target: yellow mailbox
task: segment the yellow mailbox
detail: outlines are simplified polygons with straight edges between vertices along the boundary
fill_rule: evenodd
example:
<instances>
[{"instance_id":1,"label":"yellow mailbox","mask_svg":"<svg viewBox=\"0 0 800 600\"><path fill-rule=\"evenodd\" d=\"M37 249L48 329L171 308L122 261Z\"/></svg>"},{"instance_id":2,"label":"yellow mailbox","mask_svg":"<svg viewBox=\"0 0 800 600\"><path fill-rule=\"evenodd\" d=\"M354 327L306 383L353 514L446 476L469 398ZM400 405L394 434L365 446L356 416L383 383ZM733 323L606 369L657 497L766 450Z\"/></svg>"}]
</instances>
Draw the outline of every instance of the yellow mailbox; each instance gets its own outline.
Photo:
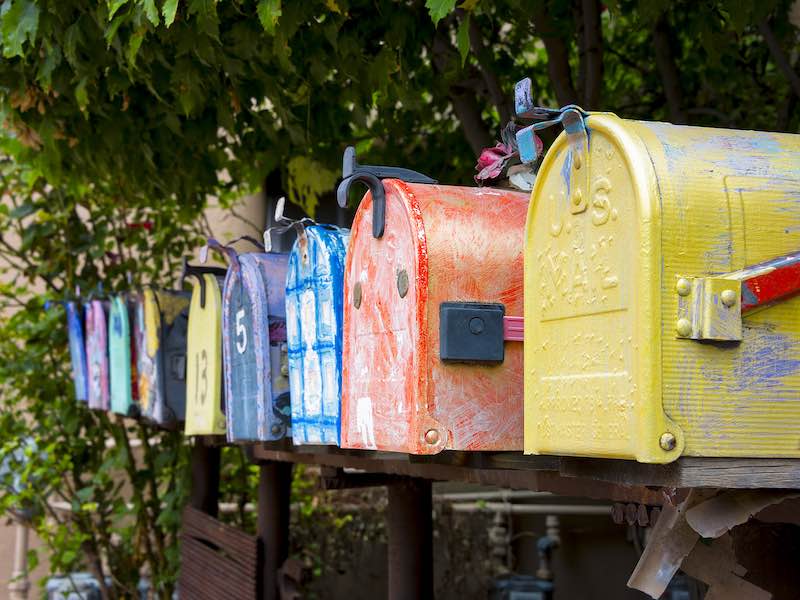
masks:
<instances>
[{"instance_id":1,"label":"yellow mailbox","mask_svg":"<svg viewBox=\"0 0 800 600\"><path fill-rule=\"evenodd\" d=\"M530 146L532 130L557 122L566 127L545 156L536 180L528 213L525 258L525 451L533 453L633 459L651 463L667 463L683 455L714 457L800 457L800 297L796 297L800 281L800 135L704 128L625 120L609 113L586 113L575 107L537 113L517 94L518 113L541 121L518 133L522 155Z\"/></svg>"}]
</instances>

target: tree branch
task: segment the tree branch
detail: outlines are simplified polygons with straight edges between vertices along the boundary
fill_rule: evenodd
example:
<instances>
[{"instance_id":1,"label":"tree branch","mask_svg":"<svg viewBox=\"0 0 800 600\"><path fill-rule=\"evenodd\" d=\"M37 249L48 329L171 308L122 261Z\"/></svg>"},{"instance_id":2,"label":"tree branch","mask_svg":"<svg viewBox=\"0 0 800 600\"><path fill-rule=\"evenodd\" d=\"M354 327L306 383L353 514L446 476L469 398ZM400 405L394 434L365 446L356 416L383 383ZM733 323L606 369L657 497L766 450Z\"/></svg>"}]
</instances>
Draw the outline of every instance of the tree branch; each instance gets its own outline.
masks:
<instances>
[{"instance_id":1,"label":"tree branch","mask_svg":"<svg viewBox=\"0 0 800 600\"><path fill-rule=\"evenodd\" d=\"M670 121L678 125L686 123L686 114L683 108L683 97L679 74L674 55L669 23L666 13L662 13L655 23L652 31L656 62L666 99Z\"/></svg>"},{"instance_id":2,"label":"tree branch","mask_svg":"<svg viewBox=\"0 0 800 600\"><path fill-rule=\"evenodd\" d=\"M475 96L474 91L461 85L457 82L449 82L448 87L451 101L456 115L461 123L464 134L474 154L478 156L485 147L492 145L493 139L483 121L480 107ZM435 32L431 50L434 69L440 75L445 75L461 59L440 25Z\"/></svg>"},{"instance_id":3,"label":"tree branch","mask_svg":"<svg viewBox=\"0 0 800 600\"><path fill-rule=\"evenodd\" d=\"M581 84L583 108L590 110L599 109L602 90L603 76L602 35L600 13L601 9L599 0L581 0L582 28L579 47L581 48L580 59Z\"/></svg>"},{"instance_id":4,"label":"tree branch","mask_svg":"<svg viewBox=\"0 0 800 600\"><path fill-rule=\"evenodd\" d=\"M784 52L767 19L765 19L758 24L759 31L762 35L777 66L787 80L791 88L798 97L800 97L800 78L793 68L788 58Z\"/></svg>"},{"instance_id":5,"label":"tree branch","mask_svg":"<svg viewBox=\"0 0 800 600\"><path fill-rule=\"evenodd\" d=\"M578 95L573 84L571 70L569 62L569 49L564 37L560 35L552 19L544 2L537 2L532 12L531 18L537 33L541 38L548 56L548 74L559 105L573 104L578 102Z\"/></svg>"},{"instance_id":6,"label":"tree branch","mask_svg":"<svg viewBox=\"0 0 800 600\"><path fill-rule=\"evenodd\" d=\"M492 67L491 48L485 46L482 33L475 18L471 18L469 24L469 31L470 47L475 57L480 72L487 89L489 97L499 113L501 126L510 121L512 114L512 108L509 95L504 94L495 71Z\"/></svg>"}]
</instances>

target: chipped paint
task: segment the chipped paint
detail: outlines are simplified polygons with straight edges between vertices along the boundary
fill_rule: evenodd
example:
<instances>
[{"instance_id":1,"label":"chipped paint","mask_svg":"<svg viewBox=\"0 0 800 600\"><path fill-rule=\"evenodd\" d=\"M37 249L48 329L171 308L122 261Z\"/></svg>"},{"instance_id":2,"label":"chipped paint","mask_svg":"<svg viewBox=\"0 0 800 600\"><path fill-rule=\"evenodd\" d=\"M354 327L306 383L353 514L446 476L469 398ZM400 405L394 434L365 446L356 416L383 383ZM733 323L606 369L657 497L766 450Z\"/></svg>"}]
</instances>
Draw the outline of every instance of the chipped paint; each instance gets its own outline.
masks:
<instances>
[{"instance_id":1,"label":"chipped paint","mask_svg":"<svg viewBox=\"0 0 800 600\"><path fill-rule=\"evenodd\" d=\"M800 135L688 127L621 120L610 113L589 116L587 125L591 132L590 196L587 213L571 215L564 207L564 168L569 158L566 136L560 136L545 158L534 189L528 219L525 268L526 452L637 459L644 462L669 462L681 455L800 457L800 297L791 297L738 318L742 326L742 342L699 342L677 335L680 296L675 289L678 278L704 278L713 288L703 319L723 310L716 295L732 272L800 250L800 156ZM665 431L674 434L678 444L669 452L659 447L659 438ZM711 320L709 335L728 335L726 322ZM610 218L593 219L593 212L606 211ZM604 289L602 282L614 279L616 286Z\"/></svg>"},{"instance_id":2,"label":"chipped paint","mask_svg":"<svg viewBox=\"0 0 800 600\"><path fill-rule=\"evenodd\" d=\"M282 372L286 354L285 289L288 255L275 253L247 253L235 258L228 270L223 289L222 323L223 359L227 436L229 441L267 441L280 439L290 433L289 379Z\"/></svg>"},{"instance_id":3,"label":"chipped paint","mask_svg":"<svg viewBox=\"0 0 800 600\"><path fill-rule=\"evenodd\" d=\"M68 337L75 396L78 401L88 402L88 384L86 350L84 331L84 321L80 304L74 301L69 301L64 304L67 317Z\"/></svg>"},{"instance_id":4,"label":"chipped paint","mask_svg":"<svg viewBox=\"0 0 800 600\"><path fill-rule=\"evenodd\" d=\"M504 363L498 365L443 364L439 359L439 305L444 301L504 302L507 316L522 316L522 247L527 195L507 190L412 184L384 179L386 198L385 235L379 239L372 238L371 195L365 196L355 217L345 273L342 432L342 447L373 448L424 454L436 453L444 449L473 450L512 450L521 448L522 344L507 342ZM397 274L406 271L410 285L404 297L399 294ZM353 302L355 285L360 283L362 298L358 309Z\"/></svg>"},{"instance_id":5,"label":"chipped paint","mask_svg":"<svg viewBox=\"0 0 800 600\"><path fill-rule=\"evenodd\" d=\"M101 300L93 300L88 303L86 310L86 348L88 383L88 402L89 408L100 410L108 410L110 401L109 390L109 369L106 308Z\"/></svg>"},{"instance_id":6,"label":"chipped paint","mask_svg":"<svg viewBox=\"0 0 800 600\"><path fill-rule=\"evenodd\" d=\"M344 265L350 230L324 225L311 225L298 237L290 254L286 287L286 319L292 419L292 437L295 444L338 444L340 439L342 334Z\"/></svg>"}]
</instances>

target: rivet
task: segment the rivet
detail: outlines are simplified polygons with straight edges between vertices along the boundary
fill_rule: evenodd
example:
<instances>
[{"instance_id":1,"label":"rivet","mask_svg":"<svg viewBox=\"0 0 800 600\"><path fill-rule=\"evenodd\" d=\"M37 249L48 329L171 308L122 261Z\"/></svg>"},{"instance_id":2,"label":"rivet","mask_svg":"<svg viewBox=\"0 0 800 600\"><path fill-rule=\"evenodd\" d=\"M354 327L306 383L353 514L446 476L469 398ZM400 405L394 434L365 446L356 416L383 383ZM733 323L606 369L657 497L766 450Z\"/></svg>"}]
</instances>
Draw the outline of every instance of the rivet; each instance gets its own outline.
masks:
<instances>
[{"instance_id":1,"label":"rivet","mask_svg":"<svg viewBox=\"0 0 800 600\"><path fill-rule=\"evenodd\" d=\"M578 205L582 204L582 193L580 189L576 189L574 193L573 194L573 204Z\"/></svg>"},{"instance_id":2,"label":"rivet","mask_svg":"<svg viewBox=\"0 0 800 600\"><path fill-rule=\"evenodd\" d=\"M360 308L361 303L362 299L362 288L360 282L356 282L353 291L353 304L356 309Z\"/></svg>"},{"instance_id":3,"label":"rivet","mask_svg":"<svg viewBox=\"0 0 800 600\"><path fill-rule=\"evenodd\" d=\"M424 438L426 442L431 445L435 445L439 442L440 436L438 430L434 429L429 429L425 434Z\"/></svg>"},{"instance_id":4,"label":"rivet","mask_svg":"<svg viewBox=\"0 0 800 600\"><path fill-rule=\"evenodd\" d=\"M273 435L277 435L281 433L282 427L278 424L273 424L271 427L271 432Z\"/></svg>"},{"instance_id":5,"label":"rivet","mask_svg":"<svg viewBox=\"0 0 800 600\"><path fill-rule=\"evenodd\" d=\"M581 168L582 164L582 160L580 154L574 154L573 157L573 166L575 170L579 170Z\"/></svg>"},{"instance_id":6,"label":"rivet","mask_svg":"<svg viewBox=\"0 0 800 600\"><path fill-rule=\"evenodd\" d=\"M409 287L409 280L407 272L404 268L398 272L397 277L397 286L400 297L403 298L407 295Z\"/></svg>"},{"instance_id":7,"label":"rivet","mask_svg":"<svg viewBox=\"0 0 800 600\"><path fill-rule=\"evenodd\" d=\"M677 283L676 286L677 293L681 296L686 296L690 294L691 290L691 285L689 281L685 278L680 278Z\"/></svg>"},{"instance_id":8,"label":"rivet","mask_svg":"<svg viewBox=\"0 0 800 600\"><path fill-rule=\"evenodd\" d=\"M690 336L692 329L691 324L689 320L685 318L682 318L677 321L676 328L678 335L685 337Z\"/></svg>"},{"instance_id":9,"label":"rivet","mask_svg":"<svg viewBox=\"0 0 800 600\"><path fill-rule=\"evenodd\" d=\"M734 305L737 299L735 291L731 289L727 289L722 291L721 296L722 303L726 306L730 307Z\"/></svg>"},{"instance_id":10,"label":"rivet","mask_svg":"<svg viewBox=\"0 0 800 600\"><path fill-rule=\"evenodd\" d=\"M676 446L677 441L676 440L675 435L669 432L665 432L660 436L659 444L662 449L666 451L672 451Z\"/></svg>"}]
</instances>

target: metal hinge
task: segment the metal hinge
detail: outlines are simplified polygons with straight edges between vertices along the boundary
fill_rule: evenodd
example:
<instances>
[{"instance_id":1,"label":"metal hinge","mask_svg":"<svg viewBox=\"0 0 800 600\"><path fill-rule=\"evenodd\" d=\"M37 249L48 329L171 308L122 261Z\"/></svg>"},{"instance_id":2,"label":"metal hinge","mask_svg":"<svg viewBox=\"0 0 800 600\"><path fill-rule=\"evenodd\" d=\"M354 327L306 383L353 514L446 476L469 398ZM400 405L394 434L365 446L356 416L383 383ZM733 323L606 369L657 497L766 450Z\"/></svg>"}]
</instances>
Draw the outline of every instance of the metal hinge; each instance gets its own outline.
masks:
<instances>
[{"instance_id":1,"label":"metal hinge","mask_svg":"<svg viewBox=\"0 0 800 600\"><path fill-rule=\"evenodd\" d=\"M750 266L736 272L710 277L691 278L679 277L676 284L676 291L678 295L678 311L676 325L676 333L679 338L698 340L742 341L743 315L800 293L800 252Z\"/></svg>"}]
</instances>

